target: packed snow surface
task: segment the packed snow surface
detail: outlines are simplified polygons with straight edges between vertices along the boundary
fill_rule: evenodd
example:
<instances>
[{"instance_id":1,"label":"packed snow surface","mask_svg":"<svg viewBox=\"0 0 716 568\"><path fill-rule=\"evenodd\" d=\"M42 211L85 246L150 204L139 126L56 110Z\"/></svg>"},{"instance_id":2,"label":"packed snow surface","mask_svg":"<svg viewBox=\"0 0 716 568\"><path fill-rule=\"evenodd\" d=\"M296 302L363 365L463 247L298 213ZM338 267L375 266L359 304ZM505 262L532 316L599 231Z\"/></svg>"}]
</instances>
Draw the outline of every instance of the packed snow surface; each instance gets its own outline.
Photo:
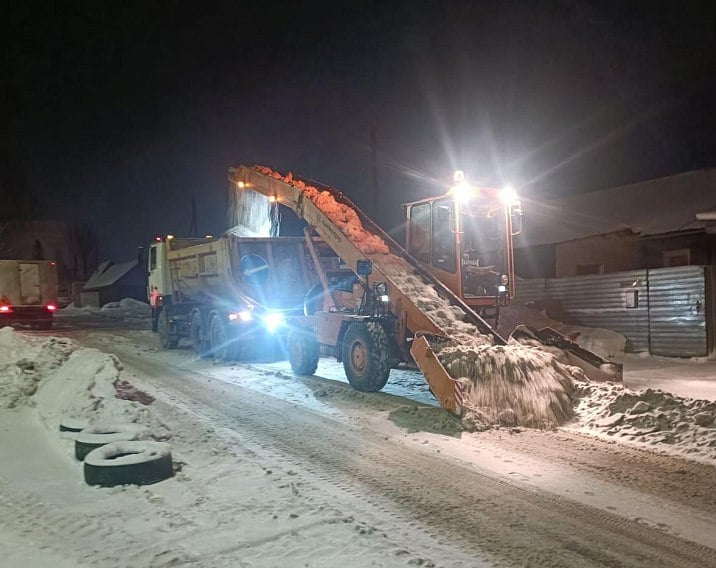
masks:
<instances>
[{"instance_id":1,"label":"packed snow surface","mask_svg":"<svg viewBox=\"0 0 716 568\"><path fill-rule=\"evenodd\" d=\"M318 189L294 178L292 172L285 175L263 166L255 166L258 171L299 188L326 216L330 218L359 250L370 257L374 264L430 319L451 339L456 349L439 350L438 357L450 374L460 385L462 393L462 407L464 419L478 428L507 421L515 425L533 426L547 428L562 424L572 415L572 375L580 375L582 371L564 364L552 353L516 344L494 346L491 338L483 334L474 326L464 321L464 311L439 295L436 289L418 274L407 261L391 253L381 236L371 234L364 228L356 211L344 204L338 203L330 191Z\"/></svg>"}]
</instances>

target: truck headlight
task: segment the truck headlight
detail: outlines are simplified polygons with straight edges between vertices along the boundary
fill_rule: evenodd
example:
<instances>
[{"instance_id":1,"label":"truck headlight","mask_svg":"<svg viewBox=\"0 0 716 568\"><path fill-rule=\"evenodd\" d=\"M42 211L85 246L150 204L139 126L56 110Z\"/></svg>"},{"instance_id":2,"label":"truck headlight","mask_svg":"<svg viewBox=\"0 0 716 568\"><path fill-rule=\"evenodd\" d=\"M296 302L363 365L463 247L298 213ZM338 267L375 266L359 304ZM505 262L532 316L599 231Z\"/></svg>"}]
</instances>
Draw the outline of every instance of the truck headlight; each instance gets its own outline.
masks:
<instances>
[{"instance_id":1,"label":"truck headlight","mask_svg":"<svg viewBox=\"0 0 716 568\"><path fill-rule=\"evenodd\" d=\"M272 333L275 331L285 323L285 319L282 313L276 312L269 312L263 316L263 322L268 331Z\"/></svg>"},{"instance_id":2,"label":"truck headlight","mask_svg":"<svg viewBox=\"0 0 716 568\"><path fill-rule=\"evenodd\" d=\"M253 320L253 316L250 310L246 310L239 312L235 312L229 313L228 318L230 321L234 321L239 320L242 322L247 323Z\"/></svg>"}]
</instances>

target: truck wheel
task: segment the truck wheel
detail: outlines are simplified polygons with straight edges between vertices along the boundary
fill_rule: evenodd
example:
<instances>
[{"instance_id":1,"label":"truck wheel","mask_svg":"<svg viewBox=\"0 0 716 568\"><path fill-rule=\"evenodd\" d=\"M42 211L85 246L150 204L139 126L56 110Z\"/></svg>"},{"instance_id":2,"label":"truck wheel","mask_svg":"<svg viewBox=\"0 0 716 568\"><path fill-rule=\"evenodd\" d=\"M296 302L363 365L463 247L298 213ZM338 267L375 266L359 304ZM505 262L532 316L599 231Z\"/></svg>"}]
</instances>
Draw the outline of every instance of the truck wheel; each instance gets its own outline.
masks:
<instances>
[{"instance_id":1,"label":"truck wheel","mask_svg":"<svg viewBox=\"0 0 716 568\"><path fill-rule=\"evenodd\" d=\"M178 346L179 339L170 333L170 325L166 310L162 309L159 313L158 318L158 334L161 347L165 349L174 349Z\"/></svg>"},{"instance_id":2,"label":"truck wheel","mask_svg":"<svg viewBox=\"0 0 716 568\"><path fill-rule=\"evenodd\" d=\"M209 350L206 339L203 336L201 313L197 311L192 314L190 322L190 336L193 348L196 354L200 357L205 357L209 356Z\"/></svg>"},{"instance_id":3,"label":"truck wheel","mask_svg":"<svg viewBox=\"0 0 716 568\"><path fill-rule=\"evenodd\" d=\"M108 444L89 453L86 457L84 465L84 473L85 481L90 485L109 487L120 485L145 485L155 483L171 477L173 473L173 465L171 451L168 444L150 441L121 441Z\"/></svg>"},{"instance_id":4,"label":"truck wheel","mask_svg":"<svg viewBox=\"0 0 716 568\"><path fill-rule=\"evenodd\" d=\"M381 390L387 382L391 367L391 347L389 339L385 331L381 325L375 322L354 323L349 326L343 339L342 356L345 373L351 386L357 390L364 392L373 392Z\"/></svg>"},{"instance_id":5,"label":"truck wheel","mask_svg":"<svg viewBox=\"0 0 716 568\"><path fill-rule=\"evenodd\" d=\"M213 313L210 317L209 330L209 341L211 353L215 359L226 361L233 359L233 349L229 342L229 337L227 333L226 327L222 319L217 313Z\"/></svg>"},{"instance_id":6,"label":"truck wheel","mask_svg":"<svg viewBox=\"0 0 716 568\"><path fill-rule=\"evenodd\" d=\"M298 375L304 375L309 376L314 374L317 368L319 359L319 345L313 333L308 330L295 328L291 330L287 340L288 356L293 372Z\"/></svg>"}]
</instances>

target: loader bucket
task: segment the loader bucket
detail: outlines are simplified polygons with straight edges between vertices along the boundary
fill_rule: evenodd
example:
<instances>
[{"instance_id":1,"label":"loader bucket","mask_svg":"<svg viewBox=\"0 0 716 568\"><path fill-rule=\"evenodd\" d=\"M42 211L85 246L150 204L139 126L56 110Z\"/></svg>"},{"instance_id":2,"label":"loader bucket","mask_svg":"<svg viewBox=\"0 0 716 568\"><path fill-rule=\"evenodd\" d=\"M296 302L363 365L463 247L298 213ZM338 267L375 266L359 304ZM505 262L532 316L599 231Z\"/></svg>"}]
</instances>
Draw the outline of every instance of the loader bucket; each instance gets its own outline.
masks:
<instances>
[{"instance_id":1,"label":"loader bucket","mask_svg":"<svg viewBox=\"0 0 716 568\"><path fill-rule=\"evenodd\" d=\"M589 379L596 382L623 382L623 365L606 360L595 353L584 348L552 328L546 327L538 330L526 325L518 325L509 337L518 342L526 340L534 340L546 346L555 347L565 352L570 364L581 368Z\"/></svg>"},{"instance_id":2,"label":"loader bucket","mask_svg":"<svg viewBox=\"0 0 716 568\"><path fill-rule=\"evenodd\" d=\"M462 391L458 382L450 376L437 357L432 349L427 335L420 334L414 338L410 351L413 358L429 384L431 391L444 409L461 415L462 407Z\"/></svg>"}]
</instances>

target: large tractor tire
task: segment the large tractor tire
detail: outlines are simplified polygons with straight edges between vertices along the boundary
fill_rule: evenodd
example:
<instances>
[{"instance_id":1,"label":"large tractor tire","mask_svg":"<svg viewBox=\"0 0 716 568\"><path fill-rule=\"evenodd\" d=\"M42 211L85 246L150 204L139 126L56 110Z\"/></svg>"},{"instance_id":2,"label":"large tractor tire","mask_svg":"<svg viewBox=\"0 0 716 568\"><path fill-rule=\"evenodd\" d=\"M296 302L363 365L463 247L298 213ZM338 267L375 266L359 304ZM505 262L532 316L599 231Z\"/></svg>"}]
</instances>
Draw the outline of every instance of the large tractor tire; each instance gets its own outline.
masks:
<instances>
[{"instance_id":1,"label":"large tractor tire","mask_svg":"<svg viewBox=\"0 0 716 568\"><path fill-rule=\"evenodd\" d=\"M390 341L385 331L381 325L375 322L353 323L347 329L343 340L342 355L344 369L349 382L354 389L364 392L375 392L381 390L387 382L391 367L391 357L392 353Z\"/></svg>"},{"instance_id":2,"label":"large tractor tire","mask_svg":"<svg viewBox=\"0 0 716 568\"><path fill-rule=\"evenodd\" d=\"M292 369L295 374L309 376L314 374L317 368L319 359L320 351L319 345L312 331L305 329L295 328L290 331L287 344L289 361Z\"/></svg>"},{"instance_id":3,"label":"large tractor tire","mask_svg":"<svg viewBox=\"0 0 716 568\"><path fill-rule=\"evenodd\" d=\"M86 457L84 465L84 475L86 483L94 486L111 487L119 485L149 485L170 478L174 474L171 450L168 444L154 441L120 441L111 443L90 452Z\"/></svg>"},{"instance_id":4,"label":"large tractor tire","mask_svg":"<svg viewBox=\"0 0 716 568\"><path fill-rule=\"evenodd\" d=\"M166 310L162 308L158 315L157 330L160 344L163 349L175 349L177 346L180 339L171 333L170 325Z\"/></svg>"},{"instance_id":5,"label":"large tractor tire","mask_svg":"<svg viewBox=\"0 0 716 568\"><path fill-rule=\"evenodd\" d=\"M226 324L218 313L212 313L209 319L209 345L211 354L216 360L227 361L234 359L234 351L226 326Z\"/></svg>"}]
</instances>

